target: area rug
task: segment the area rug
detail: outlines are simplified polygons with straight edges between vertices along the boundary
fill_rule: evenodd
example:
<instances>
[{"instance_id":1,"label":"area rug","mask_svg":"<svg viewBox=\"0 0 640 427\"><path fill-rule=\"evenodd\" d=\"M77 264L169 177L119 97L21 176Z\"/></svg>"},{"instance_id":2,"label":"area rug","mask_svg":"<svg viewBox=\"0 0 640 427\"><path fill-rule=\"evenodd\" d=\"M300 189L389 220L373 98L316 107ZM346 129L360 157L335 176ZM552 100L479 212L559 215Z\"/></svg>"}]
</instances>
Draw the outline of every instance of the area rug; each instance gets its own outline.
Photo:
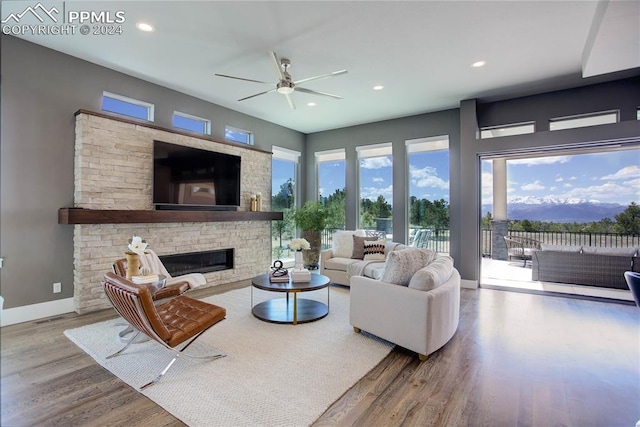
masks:
<instances>
[{"instance_id":1,"label":"area rug","mask_svg":"<svg viewBox=\"0 0 640 427\"><path fill-rule=\"evenodd\" d=\"M355 333L349 323L349 290L344 288L330 287L330 312L324 319L295 326L267 323L251 315L250 288L243 288L203 299L227 309L227 317L208 331L186 350L189 354L202 355L212 354L219 349L228 356L213 361L180 357L163 378L142 393L189 426L309 426L337 399L376 365L390 352L392 344L368 335ZM118 336L123 320L119 318L65 331L65 335L104 367L136 389L155 377L172 357L172 353L156 342L150 341L134 344L118 357L106 360L106 356L123 347ZM283 295L253 290L254 303ZM327 302L327 289L301 295Z\"/></svg>"}]
</instances>

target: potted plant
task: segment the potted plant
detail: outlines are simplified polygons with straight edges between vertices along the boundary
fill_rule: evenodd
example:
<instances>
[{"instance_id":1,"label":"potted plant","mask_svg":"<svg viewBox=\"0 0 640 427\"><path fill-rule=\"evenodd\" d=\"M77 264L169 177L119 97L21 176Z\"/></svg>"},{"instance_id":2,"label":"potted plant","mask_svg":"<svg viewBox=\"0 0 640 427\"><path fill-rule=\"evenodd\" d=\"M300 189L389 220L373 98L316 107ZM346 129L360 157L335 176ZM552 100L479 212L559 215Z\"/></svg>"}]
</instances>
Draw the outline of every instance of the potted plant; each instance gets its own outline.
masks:
<instances>
[{"instance_id":1,"label":"potted plant","mask_svg":"<svg viewBox=\"0 0 640 427\"><path fill-rule=\"evenodd\" d=\"M325 229L327 220L329 213L319 201L307 201L302 207L295 210L294 219L296 226L301 232L301 236L308 241L310 245L310 249L303 251L304 266L309 269L316 269L319 265L319 259L321 248L321 232Z\"/></svg>"}]
</instances>

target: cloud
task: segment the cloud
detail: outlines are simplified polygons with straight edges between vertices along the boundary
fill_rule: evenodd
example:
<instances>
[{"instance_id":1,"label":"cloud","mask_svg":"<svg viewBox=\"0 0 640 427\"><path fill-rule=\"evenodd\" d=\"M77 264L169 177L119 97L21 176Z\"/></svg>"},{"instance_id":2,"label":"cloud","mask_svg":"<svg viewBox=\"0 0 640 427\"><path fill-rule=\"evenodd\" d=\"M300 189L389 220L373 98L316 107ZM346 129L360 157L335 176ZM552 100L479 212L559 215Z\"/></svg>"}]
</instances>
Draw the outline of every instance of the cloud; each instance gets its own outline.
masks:
<instances>
[{"instance_id":1,"label":"cloud","mask_svg":"<svg viewBox=\"0 0 640 427\"><path fill-rule=\"evenodd\" d=\"M546 187L538 180L536 180L532 183L526 184L520 187L522 190L529 191L543 190Z\"/></svg>"},{"instance_id":2,"label":"cloud","mask_svg":"<svg viewBox=\"0 0 640 427\"><path fill-rule=\"evenodd\" d=\"M638 201L638 188L640 188L640 178L626 182L621 185L617 183L610 181L600 185L573 188L564 193L550 195L551 197L560 198L573 198L589 200L597 200L601 202L618 203L626 203L620 201L625 198L629 201Z\"/></svg>"},{"instance_id":3,"label":"cloud","mask_svg":"<svg viewBox=\"0 0 640 427\"><path fill-rule=\"evenodd\" d=\"M569 183L565 183L563 186L563 187L568 188L572 188L573 186L573 185Z\"/></svg>"},{"instance_id":4,"label":"cloud","mask_svg":"<svg viewBox=\"0 0 640 427\"><path fill-rule=\"evenodd\" d=\"M563 178L560 176L554 180L557 182L563 182L564 180L564 178Z\"/></svg>"},{"instance_id":5,"label":"cloud","mask_svg":"<svg viewBox=\"0 0 640 427\"><path fill-rule=\"evenodd\" d=\"M411 182L420 188L429 187L433 187L443 189L449 189L449 182L444 180L437 176L437 172L435 168L428 166L419 169L412 166L410 166L410 176ZM483 178L484 180L485 173L483 173Z\"/></svg>"},{"instance_id":6,"label":"cloud","mask_svg":"<svg viewBox=\"0 0 640 427\"><path fill-rule=\"evenodd\" d=\"M389 204L392 204L393 186L389 185L388 187L378 188L380 187L365 187L361 189L360 194L360 198L367 198L373 201L377 200L378 196L382 195Z\"/></svg>"},{"instance_id":7,"label":"cloud","mask_svg":"<svg viewBox=\"0 0 640 427\"><path fill-rule=\"evenodd\" d=\"M380 177L375 177L371 180L376 183L380 183L384 182L384 178Z\"/></svg>"},{"instance_id":8,"label":"cloud","mask_svg":"<svg viewBox=\"0 0 640 427\"><path fill-rule=\"evenodd\" d=\"M493 201L493 176L492 172L482 172L481 177L481 191L482 199L481 204L491 204Z\"/></svg>"},{"instance_id":9,"label":"cloud","mask_svg":"<svg viewBox=\"0 0 640 427\"><path fill-rule=\"evenodd\" d=\"M549 164L562 163L566 163L571 160L572 156L556 156L554 157L544 157L523 159L507 160L508 164L516 164L532 166L536 165Z\"/></svg>"},{"instance_id":10,"label":"cloud","mask_svg":"<svg viewBox=\"0 0 640 427\"><path fill-rule=\"evenodd\" d=\"M392 163L390 157L376 157L372 158L366 158L360 160L360 167L366 169L378 169L388 167L392 167Z\"/></svg>"},{"instance_id":11,"label":"cloud","mask_svg":"<svg viewBox=\"0 0 640 427\"><path fill-rule=\"evenodd\" d=\"M601 177L600 180L622 180L632 178L640 178L640 168L636 164L631 166L627 166L619 170L615 173Z\"/></svg>"}]
</instances>

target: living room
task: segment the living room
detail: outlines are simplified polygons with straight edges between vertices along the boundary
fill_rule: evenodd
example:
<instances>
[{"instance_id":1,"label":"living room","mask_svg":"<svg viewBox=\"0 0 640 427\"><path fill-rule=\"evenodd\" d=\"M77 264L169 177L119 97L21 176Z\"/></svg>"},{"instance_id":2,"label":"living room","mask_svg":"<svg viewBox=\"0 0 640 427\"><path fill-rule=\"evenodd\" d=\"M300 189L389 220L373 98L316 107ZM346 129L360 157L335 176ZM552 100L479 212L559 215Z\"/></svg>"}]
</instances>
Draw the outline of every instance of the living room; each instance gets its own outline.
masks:
<instances>
[{"instance_id":1,"label":"living room","mask_svg":"<svg viewBox=\"0 0 640 427\"><path fill-rule=\"evenodd\" d=\"M640 88L637 67L580 81L578 68L556 76L552 90L534 90L543 83L535 80L525 91L516 87L503 89L512 94L493 98L489 92L480 97L467 92L459 97L457 106L413 114L398 114L384 119L324 130L304 132L225 107L162 85L130 71L113 69L16 37L2 34L2 40L2 243L1 293L4 299L3 324L30 322L75 311L74 226L58 224L58 209L74 206L76 184L75 169L76 111L101 112L102 95L105 91L151 102L155 105L155 125L171 130L171 113L177 109L211 119L212 138L223 141L225 125L250 130L256 135L254 147L270 153L273 145L301 152L299 200L315 200L318 192L314 153L339 148L347 150L347 176L346 229L357 229L358 204L356 147L381 142L392 142L396 179L394 187L394 241L406 242L405 166L403 162L406 139L449 135L451 158L450 198L451 207L451 254L463 279L463 286L474 290L479 286L478 225L478 155L493 152L584 146L611 147L615 145L637 146L640 126L637 116ZM550 118L618 109L621 118L616 124L554 132L544 129ZM479 128L535 120L538 125L536 133L479 141L475 135ZM270 78L272 71L265 51L266 72L247 75L253 78ZM51 293L51 283L61 283L61 293ZM235 90L233 96L240 98L246 89L253 90L251 86ZM242 75L245 67L220 71ZM631 311L627 311L627 322L637 322ZM152 242L159 253L164 249L161 242ZM209 69L212 85L218 69ZM267 259L260 268L266 269L271 260ZM135 233L139 229L131 227L125 231Z\"/></svg>"}]
</instances>

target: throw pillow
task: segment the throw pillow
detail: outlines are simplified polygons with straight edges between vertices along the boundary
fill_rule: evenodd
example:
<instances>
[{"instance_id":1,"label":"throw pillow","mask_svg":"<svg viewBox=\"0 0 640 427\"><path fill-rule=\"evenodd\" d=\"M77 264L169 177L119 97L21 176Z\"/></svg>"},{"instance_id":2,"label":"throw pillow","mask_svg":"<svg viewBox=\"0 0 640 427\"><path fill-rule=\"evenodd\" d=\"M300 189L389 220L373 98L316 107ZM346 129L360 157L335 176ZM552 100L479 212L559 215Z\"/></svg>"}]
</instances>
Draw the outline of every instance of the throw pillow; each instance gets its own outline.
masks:
<instances>
[{"instance_id":1,"label":"throw pillow","mask_svg":"<svg viewBox=\"0 0 640 427\"><path fill-rule=\"evenodd\" d=\"M449 256L439 256L426 266L420 269L414 274L409 283L408 287L424 291L429 291L436 288L446 282L450 278L453 271L454 260Z\"/></svg>"},{"instance_id":2,"label":"throw pillow","mask_svg":"<svg viewBox=\"0 0 640 427\"><path fill-rule=\"evenodd\" d=\"M414 273L431 262L435 256L435 252L429 249L413 248L407 248L400 250L395 250L388 253L385 264L384 271L380 280L384 282L406 286L408 285Z\"/></svg>"},{"instance_id":3,"label":"throw pillow","mask_svg":"<svg viewBox=\"0 0 640 427\"><path fill-rule=\"evenodd\" d=\"M364 254L363 259L369 261L385 261L385 255L384 251L385 247L385 240L375 240L373 241L364 241Z\"/></svg>"},{"instance_id":4,"label":"throw pillow","mask_svg":"<svg viewBox=\"0 0 640 427\"><path fill-rule=\"evenodd\" d=\"M335 232L333 236L332 246L333 256L334 257L351 258L353 253L353 235L364 236L364 230L358 230L354 231L348 230L341 230Z\"/></svg>"},{"instance_id":5,"label":"throw pillow","mask_svg":"<svg viewBox=\"0 0 640 427\"><path fill-rule=\"evenodd\" d=\"M378 240L374 237L364 237L353 235L353 252L351 258L356 259L364 259L364 241L374 241Z\"/></svg>"}]
</instances>

